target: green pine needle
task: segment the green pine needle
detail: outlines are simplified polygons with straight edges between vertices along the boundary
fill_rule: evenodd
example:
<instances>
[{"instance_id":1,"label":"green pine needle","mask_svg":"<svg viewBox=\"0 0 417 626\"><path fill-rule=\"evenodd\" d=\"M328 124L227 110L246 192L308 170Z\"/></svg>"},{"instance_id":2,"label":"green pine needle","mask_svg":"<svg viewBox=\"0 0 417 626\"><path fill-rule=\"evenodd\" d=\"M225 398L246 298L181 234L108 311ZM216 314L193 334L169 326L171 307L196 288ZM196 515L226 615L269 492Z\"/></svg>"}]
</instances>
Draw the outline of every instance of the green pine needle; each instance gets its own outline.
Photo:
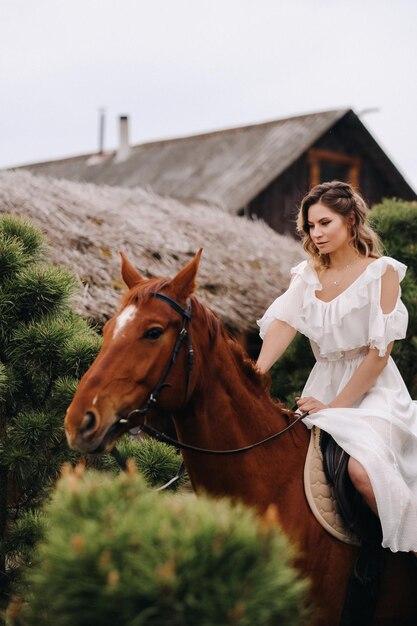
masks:
<instances>
[{"instance_id":1,"label":"green pine needle","mask_svg":"<svg viewBox=\"0 0 417 626\"><path fill-rule=\"evenodd\" d=\"M20 319L29 321L39 319L44 315L54 313L66 303L73 292L77 283L75 277L65 269L42 264L42 265L37 264L24 269L15 278L13 289L15 293L16 308L18 309Z\"/></svg>"},{"instance_id":2,"label":"green pine needle","mask_svg":"<svg viewBox=\"0 0 417 626\"><path fill-rule=\"evenodd\" d=\"M19 241L26 256L33 260L37 260L44 249L43 236L40 229L27 219L10 215L4 215L0 220L0 235Z\"/></svg>"},{"instance_id":3,"label":"green pine needle","mask_svg":"<svg viewBox=\"0 0 417 626\"><path fill-rule=\"evenodd\" d=\"M284 536L274 524L257 519L254 512L240 505L233 505L226 500L214 500L204 497L163 495L146 490L142 478L132 474L109 478L88 472L84 477L77 471L64 476L47 511L47 528L34 565L28 575L30 589L23 616L28 626L50 623L59 626L123 625L128 626L207 626L230 624L237 626L293 626L302 622L307 614L303 602L307 586L290 564L293 553Z\"/></svg>"},{"instance_id":4,"label":"green pine needle","mask_svg":"<svg viewBox=\"0 0 417 626\"><path fill-rule=\"evenodd\" d=\"M98 351L101 339L86 323L70 309L69 299L78 280L67 270L55 267L45 262L45 248L41 231L28 221L11 216L0 217L0 484L0 494L8 496L0 498L0 519L8 518L6 537L3 525L0 531L0 570L3 563L7 563L7 573L0 571L0 603L4 603L10 585L24 564L32 560L31 552L38 535L31 526L27 511L39 511L57 478L65 461L75 462L78 456L68 448L63 427L65 411L73 396L78 382L76 378L88 368Z\"/></svg>"},{"instance_id":5,"label":"green pine needle","mask_svg":"<svg viewBox=\"0 0 417 626\"><path fill-rule=\"evenodd\" d=\"M23 244L19 241L4 234L0 231L0 286L13 274L17 272L24 267L27 262L27 258L25 254Z\"/></svg>"},{"instance_id":6,"label":"green pine needle","mask_svg":"<svg viewBox=\"0 0 417 626\"><path fill-rule=\"evenodd\" d=\"M182 458L173 447L166 444L147 437L134 437L126 435L117 442L117 447L122 456L126 459L133 459L136 465L149 487L158 487L166 483L178 474L182 462ZM109 470L116 473L120 471L119 466L113 456L106 454L93 460L94 467L105 470ZM187 482L188 478L185 472L180 480L176 481L169 489L174 491Z\"/></svg>"},{"instance_id":7,"label":"green pine needle","mask_svg":"<svg viewBox=\"0 0 417 626\"><path fill-rule=\"evenodd\" d=\"M2 363L0 361L0 404L5 402L8 390L8 384L9 384L6 366Z\"/></svg>"}]
</instances>

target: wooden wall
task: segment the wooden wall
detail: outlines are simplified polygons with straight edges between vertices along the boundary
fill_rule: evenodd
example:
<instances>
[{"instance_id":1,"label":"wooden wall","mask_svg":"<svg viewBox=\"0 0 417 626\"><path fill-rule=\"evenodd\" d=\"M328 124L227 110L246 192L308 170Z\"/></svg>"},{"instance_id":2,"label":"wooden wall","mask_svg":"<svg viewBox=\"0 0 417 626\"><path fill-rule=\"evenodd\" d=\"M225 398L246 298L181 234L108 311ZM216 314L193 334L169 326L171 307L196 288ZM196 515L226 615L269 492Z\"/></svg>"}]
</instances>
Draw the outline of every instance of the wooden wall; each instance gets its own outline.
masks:
<instances>
[{"instance_id":1,"label":"wooden wall","mask_svg":"<svg viewBox=\"0 0 417 626\"><path fill-rule=\"evenodd\" d=\"M295 224L299 205L301 200L309 186L309 170L305 154L298 160L255 198L250 204L248 210L249 216L254 215L262 219L275 230L282 234L288 234L295 235Z\"/></svg>"},{"instance_id":2,"label":"wooden wall","mask_svg":"<svg viewBox=\"0 0 417 626\"><path fill-rule=\"evenodd\" d=\"M251 202L242 214L260 217L275 230L282 234L290 234L297 238L295 227L296 218L301 200L310 187L312 179L309 161L309 148L328 151L360 159L359 182L359 188L365 199L370 206L381 201L384 197L402 197L410 200L415 198L405 196L403 190L399 190L395 183L395 176L391 181L389 169L385 162L384 167L378 167L378 153L374 154L373 160L369 156L369 152L375 151L375 144L370 144L368 138L356 127L352 127L348 119L344 118L305 151L303 155L257 196ZM337 163L323 163L320 172L320 182L336 178L350 181L348 176L349 168Z\"/></svg>"}]
</instances>

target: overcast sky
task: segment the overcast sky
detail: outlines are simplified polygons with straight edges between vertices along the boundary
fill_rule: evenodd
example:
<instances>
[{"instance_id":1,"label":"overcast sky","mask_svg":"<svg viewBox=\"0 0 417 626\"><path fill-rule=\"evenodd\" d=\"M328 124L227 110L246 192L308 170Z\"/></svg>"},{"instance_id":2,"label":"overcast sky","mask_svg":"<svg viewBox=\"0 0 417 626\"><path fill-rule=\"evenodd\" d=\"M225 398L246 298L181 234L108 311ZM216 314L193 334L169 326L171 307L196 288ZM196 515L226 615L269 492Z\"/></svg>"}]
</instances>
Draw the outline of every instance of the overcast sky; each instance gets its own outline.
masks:
<instances>
[{"instance_id":1,"label":"overcast sky","mask_svg":"<svg viewBox=\"0 0 417 626\"><path fill-rule=\"evenodd\" d=\"M96 150L98 143L98 108L106 107L105 148L110 149L117 145L117 115L129 114L132 143L276 119L292 115L349 106L357 113L372 108L360 118L417 191L417 0L0 0L0 167L72 155Z\"/></svg>"}]
</instances>

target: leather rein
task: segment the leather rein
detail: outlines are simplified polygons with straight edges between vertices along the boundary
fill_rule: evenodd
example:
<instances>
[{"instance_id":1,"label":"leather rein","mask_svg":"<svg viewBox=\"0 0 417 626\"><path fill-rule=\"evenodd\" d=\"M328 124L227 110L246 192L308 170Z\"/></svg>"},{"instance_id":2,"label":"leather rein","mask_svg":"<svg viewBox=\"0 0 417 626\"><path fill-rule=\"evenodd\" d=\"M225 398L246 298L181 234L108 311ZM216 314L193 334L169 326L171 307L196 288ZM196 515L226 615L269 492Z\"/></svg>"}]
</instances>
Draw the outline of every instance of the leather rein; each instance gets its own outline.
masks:
<instances>
[{"instance_id":1,"label":"leather rein","mask_svg":"<svg viewBox=\"0 0 417 626\"><path fill-rule=\"evenodd\" d=\"M119 423L128 424L132 416L139 415L145 415L145 422L140 426L140 430L155 439L177 448L210 455L232 455L246 452L275 439L292 429L307 413L301 414L282 430L252 444L240 448L221 450L215 450L197 447L189 444L179 442L146 423L147 412L155 406L159 395L163 388L170 386L166 381L177 359L180 348L188 337L186 372L187 377L184 404L188 401L191 376L194 360L194 352L188 328L192 318L192 311L191 300L187 298L187 308L182 307L179 303L163 293L157 292L150 295L165 302L182 316L182 327L178 335L169 360L158 382L141 408L132 410L126 418L120 418ZM118 450L114 447L111 453L122 468L125 469L126 463Z\"/></svg>"}]
</instances>

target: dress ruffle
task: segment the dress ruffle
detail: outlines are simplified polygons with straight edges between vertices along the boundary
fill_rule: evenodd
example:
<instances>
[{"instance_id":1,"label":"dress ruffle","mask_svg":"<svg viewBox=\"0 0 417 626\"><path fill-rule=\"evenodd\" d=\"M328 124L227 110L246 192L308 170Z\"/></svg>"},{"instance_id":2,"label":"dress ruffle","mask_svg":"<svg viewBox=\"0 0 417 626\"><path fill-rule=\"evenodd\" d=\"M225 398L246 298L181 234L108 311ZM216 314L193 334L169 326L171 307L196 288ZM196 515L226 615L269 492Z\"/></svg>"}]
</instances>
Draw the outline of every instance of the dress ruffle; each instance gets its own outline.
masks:
<instances>
[{"instance_id":1,"label":"dress ruffle","mask_svg":"<svg viewBox=\"0 0 417 626\"><path fill-rule=\"evenodd\" d=\"M378 349L380 357L385 356L388 345L393 341L405 338L408 324L408 312L401 300L397 305L396 309L388 314L383 314L380 308L370 325L369 342L368 347Z\"/></svg>"},{"instance_id":2,"label":"dress ruffle","mask_svg":"<svg viewBox=\"0 0 417 626\"><path fill-rule=\"evenodd\" d=\"M381 279L389 265L397 271L400 282L404 277L407 266L389 257L381 257L368 265L362 274L344 291L331 301L325 302L316 297L316 292L321 291L322 287L317 274L306 260L291 269L293 279L288 290L273 303L259 321L260 335L264 337L271 322L275 319L284 321L306 336L317 345L321 357L337 358L338 353L365 346L379 349L380 356L384 356L388 345L391 341L405 337L408 320L408 313L399 296L394 310L388 314L383 313L380 304ZM354 310L367 308L368 328L356 323L354 316L349 320L350 315Z\"/></svg>"}]
</instances>

